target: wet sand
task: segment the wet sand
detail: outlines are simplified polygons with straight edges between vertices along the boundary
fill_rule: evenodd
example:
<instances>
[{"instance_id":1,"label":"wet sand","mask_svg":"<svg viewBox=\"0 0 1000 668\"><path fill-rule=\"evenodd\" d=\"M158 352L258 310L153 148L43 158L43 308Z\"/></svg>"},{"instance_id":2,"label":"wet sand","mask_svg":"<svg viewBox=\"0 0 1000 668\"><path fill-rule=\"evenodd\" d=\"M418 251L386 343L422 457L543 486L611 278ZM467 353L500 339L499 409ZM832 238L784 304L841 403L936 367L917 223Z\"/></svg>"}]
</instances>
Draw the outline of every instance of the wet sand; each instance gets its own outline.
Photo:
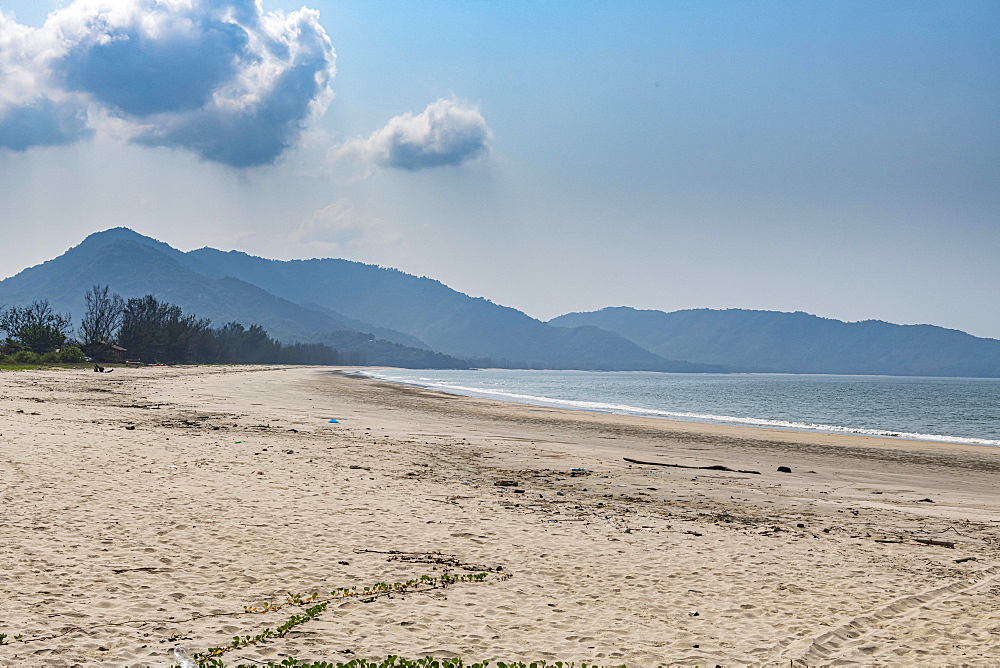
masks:
<instances>
[{"instance_id":1,"label":"wet sand","mask_svg":"<svg viewBox=\"0 0 1000 668\"><path fill-rule=\"evenodd\" d=\"M449 395L313 369L262 366L0 373L0 573L1 665L170 665L177 644L193 653L274 627L311 605L284 605L290 593L319 593L327 608L286 635L225 653L227 665L286 658L335 661L388 656L460 656L468 660L560 660L615 665L998 665L1000 661L1000 494L1000 449L686 423L504 403ZM376 597L329 595L338 588L482 572L485 580ZM266 601L285 606L266 613L244 611Z\"/></svg>"}]
</instances>

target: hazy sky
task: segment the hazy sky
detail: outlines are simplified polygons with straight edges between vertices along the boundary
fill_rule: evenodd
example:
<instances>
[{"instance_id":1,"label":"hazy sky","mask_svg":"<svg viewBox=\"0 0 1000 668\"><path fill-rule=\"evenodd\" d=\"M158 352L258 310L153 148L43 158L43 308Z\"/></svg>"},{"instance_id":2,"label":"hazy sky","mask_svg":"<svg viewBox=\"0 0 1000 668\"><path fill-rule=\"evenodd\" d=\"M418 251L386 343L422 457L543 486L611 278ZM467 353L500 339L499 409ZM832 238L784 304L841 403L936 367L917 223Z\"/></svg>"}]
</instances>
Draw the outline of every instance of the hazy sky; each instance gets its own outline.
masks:
<instances>
[{"instance_id":1,"label":"hazy sky","mask_svg":"<svg viewBox=\"0 0 1000 668\"><path fill-rule=\"evenodd\" d=\"M994 0L925 2L418 2L298 0L0 0L0 278L53 257L93 232L122 224L185 250L209 246L276 258L339 257L399 268L544 318L617 304L666 310L697 307L801 310L832 318L937 324L1000 339L1000 4Z\"/></svg>"}]
</instances>

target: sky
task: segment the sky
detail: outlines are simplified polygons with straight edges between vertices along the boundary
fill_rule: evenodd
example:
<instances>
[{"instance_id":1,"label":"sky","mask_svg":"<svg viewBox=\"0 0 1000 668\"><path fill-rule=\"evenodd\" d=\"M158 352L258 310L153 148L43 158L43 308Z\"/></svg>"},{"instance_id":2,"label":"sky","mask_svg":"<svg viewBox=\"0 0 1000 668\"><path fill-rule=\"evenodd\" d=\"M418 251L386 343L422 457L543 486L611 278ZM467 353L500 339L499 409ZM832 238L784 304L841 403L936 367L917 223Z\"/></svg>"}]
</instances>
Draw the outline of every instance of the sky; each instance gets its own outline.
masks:
<instances>
[{"instance_id":1,"label":"sky","mask_svg":"<svg viewBox=\"0 0 1000 668\"><path fill-rule=\"evenodd\" d=\"M279 259L337 257L401 269L545 319L569 312L624 305L650 309L737 308L800 311L850 321L877 319L904 324L933 324L1000 339L1000 4L993 0L841 2L417 2L328 0L0 0L0 279L56 256L96 231L123 225L184 250L208 246Z\"/></svg>"}]
</instances>

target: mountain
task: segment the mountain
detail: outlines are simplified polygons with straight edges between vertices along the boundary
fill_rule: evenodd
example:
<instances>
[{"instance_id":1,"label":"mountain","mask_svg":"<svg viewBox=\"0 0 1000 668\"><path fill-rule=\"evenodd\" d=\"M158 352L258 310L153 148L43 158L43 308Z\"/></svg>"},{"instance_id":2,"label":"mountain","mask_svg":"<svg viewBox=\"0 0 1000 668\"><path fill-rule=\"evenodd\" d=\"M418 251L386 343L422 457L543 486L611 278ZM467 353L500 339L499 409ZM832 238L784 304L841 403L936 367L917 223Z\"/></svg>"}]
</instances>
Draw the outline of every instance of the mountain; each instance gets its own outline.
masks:
<instances>
[{"instance_id":1,"label":"mountain","mask_svg":"<svg viewBox=\"0 0 1000 668\"><path fill-rule=\"evenodd\" d=\"M85 291L94 285L108 285L111 290L127 298L152 294L161 300L178 305L187 313L211 320L216 327L234 321L246 325L259 324L278 340L342 344L358 363L385 364L423 368L463 368L469 366L461 360L427 350L426 346L413 337L341 316L332 311L312 309L272 295L252 284L232 278L209 278L181 264L185 253L125 229L116 229L90 236L82 243L56 258L0 282L0 305L25 304L46 298L57 312L75 314L77 324L85 311Z\"/></svg>"},{"instance_id":2,"label":"mountain","mask_svg":"<svg viewBox=\"0 0 1000 668\"><path fill-rule=\"evenodd\" d=\"M897 325L880 321L848 323L797 312L698 309L668 313L621 307L586 313L570 313L543 323L515 309L465 295L433 279L409 275L397 270L337 259L279 261L208 248L183 252L123 227L95 233L60 256L0 282L0 305L24 304L47 298L58 313L71 312L79 320L84 312L84 292L93 285L106 285L126 298L151 294L219 325L233 321L261 326L281 341L325 342L369 364L432 367L489 366L599 370L716 371L964 376L1000 377L1000 342L930 325Z\"/></svg>"},{"instance_id":3,"label":"mountain","mask_svg":"<svg viewBox=\"0 0 1000 668\"><path fill-rule=\"evenodd\" d=\"M206 248L186 253L124 227L96 233L60 256L0 282L0 304L23 304L47 298L57 312L71 312L79 320L84 312L84 292L93 285L106 285L126 298L151 294L219 325L232 321L261 325L274 337L283 341L348 341L371 359L386 359L403 354L391 346L372 347L375 340L436 351L480 365L603 370L718 371L720 367L667 360L624 338L595 327L564 328L550 326L519 311L459 293L437 281L371 265L335 259L280 261ZM427 366L440 366L444 359L407 351L405 360L423 359Z\"/></svg>"},{"instance_id":4,"label":"mountain","mask_svg":"<svg viewBox=\"0 0 1000 668\"><path fill-rule=\"evenodd\" d=\"M482 366L608 370L697 371L723 371L721 367L664 359L613 333L596 328L567 328L550 326L519 311L460 293L433 279L406 274L402 271L338 259L275 261L235 251L226 252L205 248L186 253L183 261L191 268L212 278L231 277L250 282L275 295L301 303L307 303L414 336L433 349L470 360Z\"/></svg>"},{"instance_id":5,"label":"mountain","mask_svg":"<svg viewBox=\"0 0 1000 668\"><path fill-rule=\"evenodd\" d=\"M79 319L85 311L84 293L94 284L105 284L125 298L153 294L158 298L179 305L186 312L209 318L218 326L231 321L262 325L274 337L283 340L315 340L317 333L354 328L334 315L315 311L269 294L256 286L233 278L210 279L189 269L177 261L184 254L164 244L143 238L134 233L122 234L94 235L57 258L23 271L15 276L0 282L0 304L23 304L38 299L48 299L56 312L71 312Z\"/></svg>"},{"instance_id":6,"label":"mountain","mask_svg":"<svg viewBox=\"0 0 1000 668\"><path fill-rule=\"evenodd\" d=\"M615 332L659 355L724 366L745 371L769 372L937 376L1000 377L1000 340L975 337L960 331L929 325L899 325L873 320L850 323L797 312L791 313L734 309L724 310L697 309L672 312L616 307L588 313L570 313L551 320L549 324L574 327L588 325Z\"/></svg>"}]
</instances>

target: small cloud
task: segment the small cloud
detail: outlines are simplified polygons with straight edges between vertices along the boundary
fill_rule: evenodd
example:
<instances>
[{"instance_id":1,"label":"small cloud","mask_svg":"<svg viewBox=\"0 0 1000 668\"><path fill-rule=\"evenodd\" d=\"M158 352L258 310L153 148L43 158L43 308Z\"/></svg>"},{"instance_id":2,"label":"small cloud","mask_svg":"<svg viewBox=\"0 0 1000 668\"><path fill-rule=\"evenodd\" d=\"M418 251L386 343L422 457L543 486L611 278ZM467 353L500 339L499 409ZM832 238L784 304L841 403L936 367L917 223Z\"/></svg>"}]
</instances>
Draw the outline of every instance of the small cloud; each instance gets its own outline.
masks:
<instances>
[{"instance_id":1,"label":"small cloud","mask_svg":"<svg viewBox=\"0 0 1000 668\"><path fill-rule=\"evenodd\" d=\"M390 167L415 171L427 168L449 165L456 166L475 159L488 151L492 133L477 107L468 102L451 99L439 99L417 115L408 112L394 118L366 139L357 139L346 143L337 150L339 154L357 156L383 167Z\"/></svg>"},{"instance_id":2,"label":"small cloud","mask_svg":"<svg viewBox=\"0 0 1000 668\"><path fill-rule=\"evenodd\" d=\"M88 134L81 111L91 105L90 120L112 119L134 143L187 149L206 159L241 168L271 163L297 140L308 118L323 112L333 95L329 84L335 72L335 53L315 11L305 8L289 13L265 13L258 0L188 0L184 2L156 0L77 0L51 14L41 28L30 28L0 14L0 147L22 150L34 145L72 142Z\"/></svg>"},{"instance_id":3,"label":"small cloud","mask_svg":"<svg viewBox=\"0 0 1000 668\"><path fill-rule=\"evenodd\" d=\"M303 221L296 231L289 236L291 240L297 242L318 242L346 246L356 246L362 243L369 243L382 245L396 242L397 236L384 233L381 221L361 215L347 198L343 198L325 207L316 211Z\"/></svg>"}]
</instances>

